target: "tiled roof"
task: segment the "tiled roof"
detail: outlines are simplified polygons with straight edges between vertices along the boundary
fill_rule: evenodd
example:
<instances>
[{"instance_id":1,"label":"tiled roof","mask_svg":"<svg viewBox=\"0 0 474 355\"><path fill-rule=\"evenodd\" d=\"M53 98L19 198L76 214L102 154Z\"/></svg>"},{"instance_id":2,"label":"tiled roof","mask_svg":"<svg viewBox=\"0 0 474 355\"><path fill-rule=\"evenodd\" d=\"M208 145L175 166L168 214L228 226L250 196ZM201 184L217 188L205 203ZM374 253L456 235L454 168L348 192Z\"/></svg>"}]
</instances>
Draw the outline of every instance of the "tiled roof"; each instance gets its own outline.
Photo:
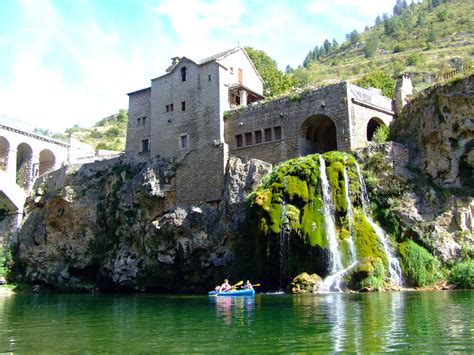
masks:
<instances>
[{"instance_id":1,"label":"tiled roof","mask_svg":"<svg viewBox=\"0 0 474 355\"><path fill-rule=\"evenodd\" d=\"M223 52L218 53L209 57L202 59L199 61L197 61L197 64L200 65L217 60L224 58L229 55L236 52L242 48L240 46L230 49Z\"/></svg>"}]
</instances>

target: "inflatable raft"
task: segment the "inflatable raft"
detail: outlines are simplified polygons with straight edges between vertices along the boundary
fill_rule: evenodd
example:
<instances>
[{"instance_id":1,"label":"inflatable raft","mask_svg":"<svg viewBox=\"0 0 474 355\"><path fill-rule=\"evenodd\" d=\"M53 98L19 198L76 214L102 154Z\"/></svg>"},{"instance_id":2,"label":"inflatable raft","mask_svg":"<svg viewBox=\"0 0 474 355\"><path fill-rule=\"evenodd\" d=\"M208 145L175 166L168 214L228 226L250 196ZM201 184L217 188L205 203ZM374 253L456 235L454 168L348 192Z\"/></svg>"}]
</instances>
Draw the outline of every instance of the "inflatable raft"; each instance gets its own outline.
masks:
<instances>
[{"instance_id":1,"label":"inflatable raft","mask_svg":"<svg viewBox=\"0 0 474 355\"><path fill-rule=\"evenodd\" d=\"M208 293L210 297L211 296L253 296L255 293L256 292L252 289L242 289L240 290L235 290L227 291L219 293L215 291L211 291Z\"/></svg>"}]
</instances>

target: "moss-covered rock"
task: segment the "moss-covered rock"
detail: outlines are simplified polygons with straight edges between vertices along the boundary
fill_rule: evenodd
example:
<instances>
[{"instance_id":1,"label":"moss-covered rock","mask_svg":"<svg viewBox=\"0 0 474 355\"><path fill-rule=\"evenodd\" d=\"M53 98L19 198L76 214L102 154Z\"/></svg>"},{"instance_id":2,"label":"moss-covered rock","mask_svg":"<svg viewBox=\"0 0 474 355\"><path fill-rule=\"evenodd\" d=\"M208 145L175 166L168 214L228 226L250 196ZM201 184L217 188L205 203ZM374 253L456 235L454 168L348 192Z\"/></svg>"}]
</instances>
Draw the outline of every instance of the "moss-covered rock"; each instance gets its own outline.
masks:
<instances>
[{"instance_id":1,"label":"moss-covered rock","mask_svg":"<svg viewBox=\"0 0 474 355\"><path fill-rule=\"evenodd\" d=\"M288 288L291 293L297 294L308 293L312 293L317 292L321 288L322 284L322 278L316 274L310 274L303 272L294 278Z\"/></svg>"},{"instance_id":2,"label":"moss-covered rock","mask_svg":"<svg viewBox=\"0 0 474 355\"><path fill-rule=\"evenodd\" d=\"M347 274L345 276L345 281L349 289L356 290L370 290L375 291L384 289L385 283L386 270L382 259L374 257L367 257L360 260L358 264Z\"/></svg>"}]
</instances>

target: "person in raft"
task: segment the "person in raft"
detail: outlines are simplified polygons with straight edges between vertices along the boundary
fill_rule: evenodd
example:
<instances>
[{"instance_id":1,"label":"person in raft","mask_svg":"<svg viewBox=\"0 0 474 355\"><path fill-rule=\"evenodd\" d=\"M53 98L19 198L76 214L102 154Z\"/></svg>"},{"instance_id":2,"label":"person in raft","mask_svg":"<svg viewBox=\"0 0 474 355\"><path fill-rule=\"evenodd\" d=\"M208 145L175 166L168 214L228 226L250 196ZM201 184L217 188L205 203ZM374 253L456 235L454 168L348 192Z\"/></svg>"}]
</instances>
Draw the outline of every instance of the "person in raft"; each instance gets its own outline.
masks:
<instances>
[{"instance_id":1,"label":"person in raft","mask_svg":"<svg viewBox=\"0 0 474 355\"><path fill-rule=\"evenodd\" d=\"M252 290L253 290L253 287L249 280L247 280L245 286L244 284L243 289Z\"/></svg>"},{"instance_id":2,"label":"person in raft","mask_svg":"<svg viewBox=\"0 0 474 355\"><path fill-rule=\"evenodd\" d=\"M216 286L215 291L219 293L222 292L228 291L232 289L231 285L229 284L228 279L225 279L223 284L220 286Z\"/></svg>"}]
</instances>

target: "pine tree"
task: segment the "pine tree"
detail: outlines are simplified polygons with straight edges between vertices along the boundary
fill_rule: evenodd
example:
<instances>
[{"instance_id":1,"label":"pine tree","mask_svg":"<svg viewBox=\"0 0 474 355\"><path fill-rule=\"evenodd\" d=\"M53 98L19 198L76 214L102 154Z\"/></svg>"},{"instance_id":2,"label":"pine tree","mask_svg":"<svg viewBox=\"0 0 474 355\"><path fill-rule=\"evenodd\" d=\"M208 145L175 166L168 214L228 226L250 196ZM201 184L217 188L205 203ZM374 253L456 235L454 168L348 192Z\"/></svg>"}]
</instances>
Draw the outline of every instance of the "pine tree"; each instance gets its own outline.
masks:
<instances>
[{"instance_id":1,"label":"pine tree","mask_svg":"<svg viewBox=\"0 0 474 355\"><path fill-rule=\"evenodd\" d=\"M380 16L377 16L375 20L375 24L378 25L382 22L382 20Z\"/></svg>"}]
</instances>

